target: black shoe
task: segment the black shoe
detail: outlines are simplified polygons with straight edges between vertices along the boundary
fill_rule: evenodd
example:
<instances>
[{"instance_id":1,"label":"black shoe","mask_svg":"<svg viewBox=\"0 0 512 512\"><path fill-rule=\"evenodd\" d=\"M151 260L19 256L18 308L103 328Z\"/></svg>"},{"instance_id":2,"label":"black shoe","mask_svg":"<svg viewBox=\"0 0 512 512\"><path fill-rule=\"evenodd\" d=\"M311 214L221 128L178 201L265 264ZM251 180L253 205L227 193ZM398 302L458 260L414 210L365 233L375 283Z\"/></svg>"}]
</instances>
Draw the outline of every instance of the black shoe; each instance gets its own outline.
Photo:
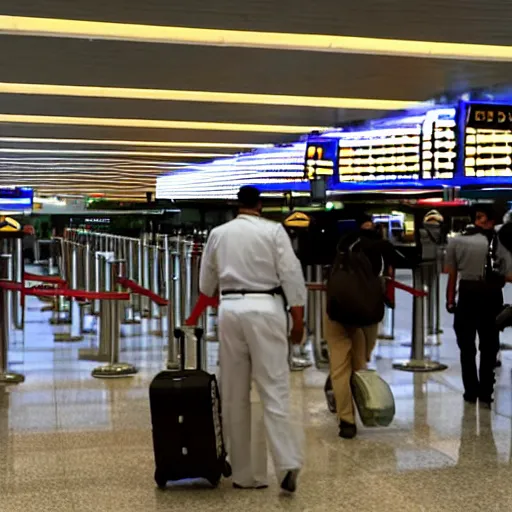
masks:
<instances>
[{"instance_id":1,"label":"black shoe","mask_svg":"<svg viewBox=\"0 0 512 512\"><path fill-rule=\"evenodd\" d=\"M325 392L326 399L329 411L334 414L335 414L337 409L336 404L336 402L333 390L329 390Z\"/></svg>"},{"instance_id":2,"label":"black shoe","mask_svg":"<svg viewBox=\"0 0 512 512\"><path fill-rule=\"evenodd\" d=\"M286 474L281 484L281 490L286 494L292 494L296 492L297 486L297 481L299 470L289 470Z\"/></svg>"},{"instance_id":3,"label":"black shoe","mask_svg":"<svg viewBox=\"0 0 512 512\"><path fill-rule=\"evenodd\" d=\"M465 402L471 404L476 404L477 400L477 397L478 396L466 393L463 396Z\"/></svg>"},{"instance_id":4,"label":"black shoe","mask_svg":"<svg viewBox=\"0 0 512 512\"><path fill-rule=\"evenodd\" d=\"M356 425L351 423L340 420L339 425L339 436L345 439L352 439L356 436L357 432L357 429Z\"/></svg>"},{"instance_id":5,"label":"black shoe","mask_svg":"<svg viewBox=\"0 0 512 512\"><path fill-rule=\"evenodd\" d=\"M269 485L265 484L260 484L253 486L247 486L249 487L242 486L236 483L233 483L233 487L234 489L243 490L258 490L267 489Z\"/></svg>"}]
</instances>

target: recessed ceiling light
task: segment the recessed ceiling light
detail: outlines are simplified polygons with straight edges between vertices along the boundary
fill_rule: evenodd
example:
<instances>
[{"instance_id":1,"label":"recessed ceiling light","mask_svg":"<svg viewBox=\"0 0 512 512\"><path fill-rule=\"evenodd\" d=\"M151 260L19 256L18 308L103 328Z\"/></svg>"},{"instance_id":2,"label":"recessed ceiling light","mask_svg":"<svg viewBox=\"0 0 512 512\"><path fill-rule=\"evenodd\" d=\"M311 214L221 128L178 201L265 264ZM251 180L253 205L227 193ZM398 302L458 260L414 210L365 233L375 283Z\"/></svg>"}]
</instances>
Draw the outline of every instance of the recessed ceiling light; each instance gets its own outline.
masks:
<instances>
[{"instance_id":1,"label":"recessed ceiling light","mask_svg":"<svg viewBox=\"0 0 512 512\"><path fill-rule=\"evenodd\" d=\"M232 155L222 153L185 152L157 152L135 151L121 151L111 150L104 151L98 150L78 150L56 149L36 149L14 148L0 148L0 153L25 154L57 154L78 155L112 156L123 156L165 158L212 158L227 157Z\"/></svg>"},{"instance_id":2,"label":"recessed ceiling light","mask_svg":"<svg viewBox=\"0 0 512 512\"><path fill-rule=\"evenodd\" d=\"M159 147L188 148L249 149L268 148L274 146L271 144L232 143L210 142L191 142L157 141L149 141L102 139L47 138L19 137L0 137L0 142L15 143L21 143L62 144L89 145L137 146L144 147Z\"/></svg>"},{"instance_id":3,"label":"recessed ceiling light","mask_svg":"<svg viewBox=\"0 0 512 512\"><path fill-rule=\"evenodd\" d=\"M112 118L82 117L30 115L6 114L0 114L0 122L7 123L62 125L95 126L146 128L188 130L200 130L244 132L279 133L300 134L315 131L324 131L330 128L328 127L262 124L250 124L219 122L185 121Z\"/></svg>"},{"instance_id":4,"label":"recessed ceiling light","mask_svg":"<svg viewBox=\"0 0 512 512\"><path fill-rule=\"evenodd\" d=\"M262 32L219 29L163 26L44 18L12 16L0 16L0 33L12 35L74 38L93 40L112 40L157 43L202 45L203 46L238 47L319 52L364 54L430 58L441 58L465 60L503 61L508 62L512 60L512 47L508 46L391 39L296 33Z\"/></svg>"},{"instance_id":5,"label":"recessed ceiling light","mask_svg":"<svg viewBox=\"0 0 512 512\"><path fill-rule=\"evenodd\" d=\"M352 98L305 96L241 93L185 90L171 90L82 86L53 85L49 84L4 83L0 82L0 93L12 94L46 95L55 96L104 98L199 102L270 105L343 109L399 110L410 107L415 102L398 100L380 99Z\"/></svg>"}]
</instances>

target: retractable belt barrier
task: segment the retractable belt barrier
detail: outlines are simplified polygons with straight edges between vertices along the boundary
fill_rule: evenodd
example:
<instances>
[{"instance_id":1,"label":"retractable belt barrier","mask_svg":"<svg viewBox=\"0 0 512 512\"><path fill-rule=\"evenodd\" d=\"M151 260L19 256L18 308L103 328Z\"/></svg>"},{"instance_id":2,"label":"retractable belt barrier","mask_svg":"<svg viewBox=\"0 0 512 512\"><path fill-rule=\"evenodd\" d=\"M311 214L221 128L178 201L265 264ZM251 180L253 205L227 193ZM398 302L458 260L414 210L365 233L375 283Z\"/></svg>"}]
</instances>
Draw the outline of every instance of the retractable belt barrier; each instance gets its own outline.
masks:
<instances>
[{"instance_id":1,"label":"retractable belt barrier","mask_svg":"<svg viewBox=\"0 0 512 512\"><path fill-rule=\"evenodd\" d=\"M422 265L419 265L414 271L414 282L412 287L393 279L388 279L388 284L393 290L401 290L413 296L413 328L410 360L403 362L398 362L393 364L393 368L398 370L416 372L427 372L445 370L447 366L435 361L430 360L425 358L425 341L424 300L429 294L424 290L423 271ZM319 346L321 337L321 327L316 320L315 325L314 347L315 357L322 357L322 351L323 347ZM326 283L307 283L307 287L311 292L322 293L326 291ZM318 299L315 303L321 303Z\"/></svg>"},{"instance_id":2,"label":"retractable belt barrier","mask_svg":"<svg viewBox=\"0 0 512 512\"><path fill-rule=\"evenodd\" d=\"M126 301L130 299L130 294L123 292L92 292L81 290L73 290L66 288L50 288L43 286L26 287L24 283L7 280L0 280L0 313L5 313L7 305L7 292L17 292L23 296L50 297L67 297L82 300L99 300L109 305L109 307L104 308L104 314L100 316L100 332L108 333L111 341L110 359L109 364L95 368L92 372L92 376L100 378L125 377L134 375L137 371L132 365L119 362L119 331L120 323L118 301ZM24 375L8 372L9 327L6 313L0 317L0 382L9 383L18 383L24 381Z\"/></svg>"},{"instance_id":3,"label":"retractable belt barrier","mask_svg":"<svg viewBox=\"0 0 512 512\"><path fill-rule=\"evenodd\" d=\"M116 281L121 287L129 289L133 293L149 298L153 302L159 306L167 306L170 302L149 289L144 288L134 281L130 279L123 277L118 277Z\"/></svg>"},{"instance_id":4,"label":"retractable belt barrier","mask_svg":"<svg viewBox=\"0 0 512 512\"><path fill-rule=\"evenodd\" d=\"M25 272L23 277L25 281L40 282L55 285L61 288L67 288L67 281L57 276L46 276Z\"/></svg>"}]
</instances>

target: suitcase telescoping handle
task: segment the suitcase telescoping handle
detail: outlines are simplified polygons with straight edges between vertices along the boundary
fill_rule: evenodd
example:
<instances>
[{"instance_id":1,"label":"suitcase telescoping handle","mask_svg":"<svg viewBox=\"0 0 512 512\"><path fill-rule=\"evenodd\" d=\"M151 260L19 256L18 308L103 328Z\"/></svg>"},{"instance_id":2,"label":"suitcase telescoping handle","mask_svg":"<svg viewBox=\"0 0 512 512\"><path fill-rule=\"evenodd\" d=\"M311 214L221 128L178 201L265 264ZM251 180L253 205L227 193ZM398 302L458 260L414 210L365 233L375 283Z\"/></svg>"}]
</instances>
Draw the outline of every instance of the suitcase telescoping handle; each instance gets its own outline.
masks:
<instances>
[{"instance_id":1,"label":"suitcase telescoping handle","mask_svg":"<svg viewBox=\"0 0 512 512\"><path fill-rule=\"evenodd\" d=\"M178 340L180 356L180 369L185 371L186 355L187 336L193 336L196 346L196 369L202 369L202 352L203 348L202 343L202 339L204 332L202 328L194 327L184 327L174 329L174 337Z\"/></svg>"}]
</instances>

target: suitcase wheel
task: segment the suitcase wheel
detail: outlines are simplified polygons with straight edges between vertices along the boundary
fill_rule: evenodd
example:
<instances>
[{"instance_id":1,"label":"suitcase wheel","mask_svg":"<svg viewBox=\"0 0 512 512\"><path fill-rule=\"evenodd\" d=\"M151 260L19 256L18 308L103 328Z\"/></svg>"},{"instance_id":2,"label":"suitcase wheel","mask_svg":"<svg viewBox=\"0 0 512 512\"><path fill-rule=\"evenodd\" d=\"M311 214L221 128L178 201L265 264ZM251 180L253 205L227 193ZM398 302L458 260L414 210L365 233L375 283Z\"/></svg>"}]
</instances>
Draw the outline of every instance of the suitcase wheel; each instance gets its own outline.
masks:
<instances>
[{"instance_id":1,"label":"suitcase wheel","mask_svg":"<svg viewBox=\"0 0 512 512\"><path fill-rule=\"evenodd\" d=\"M223 470L222 471L222 475L226 478L228 478L232 476L232 468L229 462L225 461L224 464Z\"/></svg>"},{"instance_id":2,"label":"suitcase wheel","mask_svg":"<svg viewBox=\"0 0 512 512\"><path fill-rule=\"evenodd\" d=\"M166 488L167 484L167 477L165 477L159 470L155 470L155 481L158 487L158 488L162 490Z\"/></svg>"}]
</instances>

